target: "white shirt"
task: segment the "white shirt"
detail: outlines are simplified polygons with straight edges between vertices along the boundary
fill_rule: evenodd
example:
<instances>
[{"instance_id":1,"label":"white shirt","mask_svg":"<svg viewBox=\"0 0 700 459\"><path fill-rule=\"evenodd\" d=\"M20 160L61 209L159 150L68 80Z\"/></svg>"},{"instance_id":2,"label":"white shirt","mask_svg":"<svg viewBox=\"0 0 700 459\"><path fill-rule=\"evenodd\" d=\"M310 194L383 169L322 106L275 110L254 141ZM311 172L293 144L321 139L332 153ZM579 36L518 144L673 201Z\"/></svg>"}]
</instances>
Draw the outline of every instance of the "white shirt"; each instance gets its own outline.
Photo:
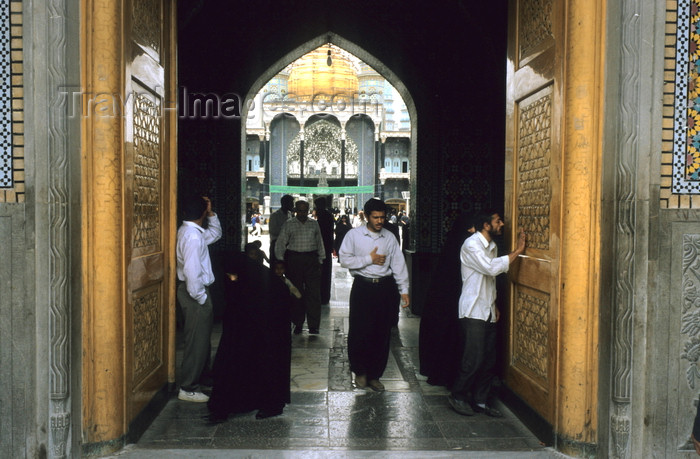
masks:
<instances>
[{"instance_id":1,"label":"white shirt","mask_svg":"<svg viewBox=\"0 0 700 459\"><path fill-rule=\"evenodd\" d=\"M509 256L497 257L497 247L493 241L489 241L478 231L464 241L460 253L461 265L462 289L459 301L459 318L468 318L486 321L490 318L491 323L496 321L495 303L496 297L496 283L495 276L508 271L509 267Z\"/></svg>"},{"instance_id":2,"label":"white shirt","mask_svg":"<svg viewBox=\"0 0 700 459\"><path fill-rule=\"evenodd\" d=\"M409 283L408 272L403 254L394 235L383 227L379 233L371 232L365 224L348 231L343 241L338 254L342 266L348 268L352 277L359 276L370 278L379 278L393 275L401 294L409 294ZM387 255L384 265L373 264L370 253L376 246L378 254Z\"/></svg>"},{"instance_id":3,"label":"white shirt","mask_svg":"<svg viewBox=\"0 0 700 459\"><path fill-rule=\"evenodd\" d=\"M208 245L219 240L222 234L221 226L218 217L215 215L208 218L209 226L206 230L194 222L184 221L178 230L176 248L177 275L178 279L186 283L188 294L200 304L204 304L207 298L206 287L215 282L208 250Z\"/></svg>"},{"instance_id":4,"label":"white shirt","mask_svg":"<svg viewBox=\"0 0 700 459\"><path fill-rule=\"evenodd\" d=\"M322 263L326 256L320 228L317 221L309 218L303 223L297 218L292 218L283 223L278 239L275 244L275 255L280 260L284 260L285 251L288 250L299 252L310 252L315 251L318 253L319 263Z\"/></svg>"}]
</instances>

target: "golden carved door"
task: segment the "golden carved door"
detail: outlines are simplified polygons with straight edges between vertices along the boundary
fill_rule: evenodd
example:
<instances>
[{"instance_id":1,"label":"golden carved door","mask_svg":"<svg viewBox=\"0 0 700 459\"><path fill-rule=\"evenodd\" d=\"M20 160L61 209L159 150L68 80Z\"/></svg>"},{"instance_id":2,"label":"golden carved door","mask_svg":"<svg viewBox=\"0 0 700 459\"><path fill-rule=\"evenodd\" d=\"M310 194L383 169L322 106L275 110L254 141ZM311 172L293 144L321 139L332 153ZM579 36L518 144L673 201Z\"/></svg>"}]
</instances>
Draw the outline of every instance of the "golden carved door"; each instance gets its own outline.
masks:
<instances>
[{"instance_id":1,"label":"golden carved door","mask_svg":"<svg viewBox=\"0 0 700 459\"><path fill-rule=\"evenodd\" d=\"M125 19L125 49L124 148L124 221L126 278L125 295L125 352L126 420L132 420L151 399L155 393L165 385L173 372L172 320L174 299L174 233L176 156L175 151L175 111L170 109L174 104L175 79L174 62L175 35L171 28L175 27L173 2L157 0L130 0L125 3L125 11L130 12Z\"/></svg>"},{"instance_id":2,"label":"golden carved door","mask_svg":"<svg viewBox=\"0 0 700 459\"><path fill-rule=\"evenodd\" d=\"M563 107L562 98L563 0L509 0L506 154L506 218L512 222L512 237L522 228L527 233L528 243L526 253L511 272L509 340L506 381L508 386L551 424L555 424L557 349L557 322L559 303L559 280L561 228L560 221Z\"/></svg>"}]
</instances>

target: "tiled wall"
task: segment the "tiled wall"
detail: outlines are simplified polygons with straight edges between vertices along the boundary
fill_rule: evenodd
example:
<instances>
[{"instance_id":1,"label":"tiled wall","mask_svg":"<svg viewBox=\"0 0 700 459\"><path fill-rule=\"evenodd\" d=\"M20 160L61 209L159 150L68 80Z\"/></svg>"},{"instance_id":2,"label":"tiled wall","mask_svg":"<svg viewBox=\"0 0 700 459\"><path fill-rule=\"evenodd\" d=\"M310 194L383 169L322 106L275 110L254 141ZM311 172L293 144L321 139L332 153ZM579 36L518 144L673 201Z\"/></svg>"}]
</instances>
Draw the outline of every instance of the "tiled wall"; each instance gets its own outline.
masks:
<instances>
[{"instance_id":1,"label":"tiled wall","mask_svg":"<svg viewBox=\"0 0 700 459\"><path fill-rule=\"evenodd\" d=\"M673 209L700 208L700 37L696 30L696 25L700 24L700 0L667 0L666 5L664 80L662 135L662 150L660 203L662 208Z\"/></svg>"},{"instance_id":2,"label":"tiled wall","mask_svg":"<svg viewBox=\"0 0 700 459\"><path fill-rule=\"evenodd\" d=\"M2 67L2 79L0 81L0 146L0 202L16 203L24 202L25 194L24 137L23 42L22 38L23 30L22 5L21 0L0 0L0 67Z\"/></svg>"}]
</instances>

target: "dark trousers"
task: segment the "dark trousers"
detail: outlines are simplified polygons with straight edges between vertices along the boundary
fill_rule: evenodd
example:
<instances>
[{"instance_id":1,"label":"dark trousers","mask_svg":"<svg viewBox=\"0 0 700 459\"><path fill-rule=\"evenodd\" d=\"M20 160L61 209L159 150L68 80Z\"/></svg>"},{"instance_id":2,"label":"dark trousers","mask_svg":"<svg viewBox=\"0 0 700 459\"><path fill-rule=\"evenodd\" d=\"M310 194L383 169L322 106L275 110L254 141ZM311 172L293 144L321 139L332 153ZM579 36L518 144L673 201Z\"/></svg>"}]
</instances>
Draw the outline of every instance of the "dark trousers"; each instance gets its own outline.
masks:
<instances>
[{"instance_id":1,"label":"dark trousers","mask_svg":"<svg viewBox=\"0 0 700 459\"><path fill-rule=\"evenodd\" d=\"M184 321L183 331L184 339L184 349L180 375L180 384L183 389L189 391L197 390L201 375L208 370L211 351L211 335L213 323L213 308L210 291L207 287L207 299L202 306L188 294L186 285L183 281L177 288L177 298L183 311Z\"/></svg>"},{"instance_id":2,"label":"dark trousers","mask_svg":"<svg viewBox=\"0 0 700 459\"><path fill-rule=\"evenodd\" d=\"M469 393L475 404L487 404L489 393L495 377L493 370L496 362L496 324L491 322L476 319L462 318L459 320L460 334L460 341L463 350L459 372L452 390L454 398L463 401L469 401Z\"/></svg>"},{"instance_id":3,"label":"dark trousers","mask_svg":"<svg viewBox=\"0 0 700 459\"><path fill-rule=\"evenodd\" d=\"M391 330L398 316L400 299L399 291L394 279L390 277L379 283L372 284L356 278L353 283L350 295L349 328L348 333L348 356L351 370L357 375L366 375L368 380L378 379L382 376L387 364L390 348Z\"/></svg>"},{"instance_id":4,"label":"dark trousers","mask_svg":"<svg viewBox=\"0 0 700 459\"><path fill-rule=\"evenodd\" d=\"M332 270L332 256L331 252L328 252L322 266L321 271L321 300L320 298L321 304L327 304L330 302L331 294Z\"/></svg>"},{"instance_id":5,"label":"dark trousers","mask_svg":"<svg viewBox=\"0 0 700 459\"><path fill-rule=\"evenodd\" d=\"M297 326L303 325L305 314L309 329L318 329L320 325L321 313L321 296L320 291L321 265L318 260L318 252L311 252L301 253L299 252L285 251L286 271L286 277L302 292L302 298L300 302L294 302L298 305L292 313L292 322Z\"/></svg>"},{"instance_id":6,"label":"dark trousers","mask_svg":"<svg viewBox=\"0 0 700 459\"><path fill-rule=\"evenodd\" d=\"M272 269L272 264L277 258L275 254L275 247L276 239L271 239L270 241L269 258L270 262L270 266Z\"/></svg>"}]
</instances>

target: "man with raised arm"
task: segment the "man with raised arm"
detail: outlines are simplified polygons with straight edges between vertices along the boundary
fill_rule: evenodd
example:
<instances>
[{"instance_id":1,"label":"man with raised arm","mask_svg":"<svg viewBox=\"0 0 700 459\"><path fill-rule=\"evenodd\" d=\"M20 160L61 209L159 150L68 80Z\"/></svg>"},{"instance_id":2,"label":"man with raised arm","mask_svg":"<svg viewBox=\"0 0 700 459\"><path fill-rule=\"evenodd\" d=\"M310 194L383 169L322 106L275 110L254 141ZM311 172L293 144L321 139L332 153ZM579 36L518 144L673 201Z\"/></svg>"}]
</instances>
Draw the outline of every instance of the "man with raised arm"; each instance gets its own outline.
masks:
<instances>
[{"instance_id":1,"label":"man with raised arm","mask_svg":"<svg viewBox=\"0 0 700 459\"><path fill-rule=\"evenodd\" d=\"M477 231L463 242L460 253L462 284L462 290L459 300L459 311L460 341L463 345L462 357L458 374L448 401L456 412L470 417L476 411L494 417L503 417L501 413L491 405L491 389L495 376L493 370L496 360L496 323L501 315L496 305L496 275L507 272L511 264L525 251L526 236L521 229L516 249L508 255L497 257L497 248L493 238L502 234L504 223L498 213L487 213L477 216L474 222Z\"/></svg>"},{"instance_id":2,"label":"man with raised arm","mask_svg":"<svg viewBox=\"0 0 700 459\"><path fill-rule=\"evenodd\" d=\"M176 246L176 267L179 284L177 291L177 298L184 314L184 352L181 366L179 399L192 402L206 402L209 398L200 388L200 379L208 364L210 357L210 340L213 322L213 306L208 287L215 281L208 250L208 246L220 239L222 232L218 216L212 211L210 198L195 195L187 197L181 205L183 221L178 230Z\"/></svg>"}]
</instances>

